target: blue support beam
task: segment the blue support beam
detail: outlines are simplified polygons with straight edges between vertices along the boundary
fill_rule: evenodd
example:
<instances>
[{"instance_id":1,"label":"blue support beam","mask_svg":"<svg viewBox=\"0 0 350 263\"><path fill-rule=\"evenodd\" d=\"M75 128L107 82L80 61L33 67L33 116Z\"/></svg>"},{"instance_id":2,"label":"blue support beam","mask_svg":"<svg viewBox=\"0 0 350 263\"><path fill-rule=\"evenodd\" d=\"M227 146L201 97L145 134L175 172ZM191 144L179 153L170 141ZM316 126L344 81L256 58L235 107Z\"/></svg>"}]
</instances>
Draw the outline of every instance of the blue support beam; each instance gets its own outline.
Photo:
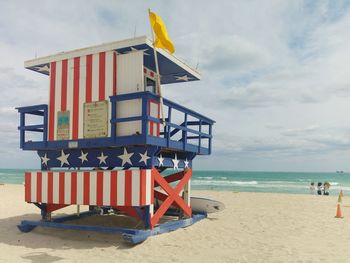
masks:
<instances>
[{"instance_id":1,"label":"blue support beam","mask_svg":"<svg viewBox=\"0 0 350 263\"><path fill-rule=\"evenodd\" d=\"M72 215L61 217L52 221L41 221L23 220L20 225L18 225L19 230L25 233L29 232L36 227L45 227L61 229L91 231L109 233L116 233L121 234L124 240L133 244L137 244L145 241L148 237L157 235L173 231L182 228L187 227L207 217L207 214L195 214L190 218L182 219L168 222L164 223L158 225L152 229L135 229L119 227L109 227L88 225L68 224L63 222L69 221L81 218L92 214L88 212L84 214L82 214L78 217L77 215Z\"/></svg>"}]
</instances>

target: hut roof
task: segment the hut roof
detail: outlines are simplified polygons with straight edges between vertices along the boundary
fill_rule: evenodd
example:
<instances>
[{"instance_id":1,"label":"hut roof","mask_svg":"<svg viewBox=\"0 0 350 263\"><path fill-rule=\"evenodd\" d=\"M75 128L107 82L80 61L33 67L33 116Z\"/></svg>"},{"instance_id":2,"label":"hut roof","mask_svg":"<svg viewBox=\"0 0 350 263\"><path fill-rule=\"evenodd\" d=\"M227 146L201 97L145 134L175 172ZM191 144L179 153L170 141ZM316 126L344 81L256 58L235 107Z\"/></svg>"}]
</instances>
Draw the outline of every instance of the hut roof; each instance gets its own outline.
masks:
<instances>
[{"instance_id":1,"label":"hut roof","mask_svg":"<svg viewBox=\"0 0 350 263\"><path fill-rule=\"evenodd\" d=\"M50 62L59 61L76 57L93 54L101 52L114 50L119 54L124 54L140 50L144 51L144 66L156 72L155 65L154 52L153 50L152 41L145 36L140 37L93 46L85 48L72 50L30 60L24 62L25 68L47 75L49 75ZM176 57L161 49L157 49L157 53L161 78L161 84L166 84L199 80L200 78L200 73Z\"/></svg>"}]
</instances>

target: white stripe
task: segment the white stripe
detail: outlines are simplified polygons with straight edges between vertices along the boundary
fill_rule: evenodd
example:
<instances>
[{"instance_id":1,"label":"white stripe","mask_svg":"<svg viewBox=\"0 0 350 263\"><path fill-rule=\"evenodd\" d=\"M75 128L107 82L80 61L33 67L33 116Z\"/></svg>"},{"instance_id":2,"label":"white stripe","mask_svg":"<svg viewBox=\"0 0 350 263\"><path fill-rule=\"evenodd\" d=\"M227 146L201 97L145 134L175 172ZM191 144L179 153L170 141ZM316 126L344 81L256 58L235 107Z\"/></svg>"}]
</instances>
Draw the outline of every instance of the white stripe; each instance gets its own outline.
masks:
<instances>
[{"instance_id":1,"label":"white stripe","mask_svg":"<svg viewBox=\"0 0 350 263\"><path fill-rule=\"evenodd\" d=\"M53 175L53 202L54 204L58 204L59 202L59 172L54 172Z\"/></svg>"},{"instance_id":2,"label":"white stripe","mask_svg":"<svg viewBox=\"0 0 350 263\"><path fill-rule=\"evenodd\" d=\"M157 123L153 123L153 136L157 136Z\"/></svg>"},{"instance_id":3,"label":"white stripe","mask_svg":"<svg viewBox=\"0 0 350 263\"><path fill-rule=\"evenodd\" d=\"M124 195L125 193L125 171L118 171L117 182L117 205L123 206L124 205L125 205Z\"/></svg>"},{"instance_id":4,"label":"white stripe","mask_svg":"<svg viewBox=\"0 0 350 263\"><path fill-rule=\"evenodd\" d=\"M57 140L57 112L61 110L61 94L62 86L61 88L62 78L62 61L58 61L57 63L56 61L56 71L55 90L55 103L54 116L55 114L54 121L54 140Z\"/></svg>"},{"instance_id":5,"label":"white stripe","mask_svg":"<svg viewBox=\"0 0 350 263\"><path fill-rule=\"evenodd\" d=\"M114 52L112 51L108 52L106 52L106 56L105 75L106 79L105 80L105 98L108 102L108 120L112 119L111 118L111 106L110 102L109 97L113 95L113 60ZM108 121L108 136L109 138L111 134L110 131L110 124Z\"/></svg>"},{"instance_id":6,"label":"white stripe","mask_svg":"<svg viewBox=\"0 0 350 263\"><path fill-rule=\"evenodd\" d=\"M78 172L77 175L77 204L81 204L81 206L84 202L82 201L84 200L83 197L83 192L84 180L83 182L84 177L84 173L82 172Z\"/></svg>"},{"instance_id":7,"label":"white stripe","mask_svg":"<svg viewBox=\"0 0 350 263\"><path fill-rule=\"evenodd\" d=\"M73 127L72 123L73 123L73 93L74 73L74 59L69 59L67 64L67 71L68 69L67 76L68 80L67 81L67 111L71 112L70 113L69 124L69 139L72 139Z\"/></svg>"},{"instance_id":8,"label":"white stripe","mask_svg":"<svg viewBox=\"0 0 350 263\"><path fill-rule=\"evenodd\" d=\"M93 54L92 59L92 101L98 101L98 100L99 94L98 96L99 90L99 54Z\"/></svg>"},{"instance_id":9,"label":"white stripe","mask_svg":"<svg viewBox=\"0 0 350 263\"><path fill-rule=\"evenodd\" d=\"M97 187L96 189L97 184L96 179L97 181L97 175L95 171L94 172L90 172L90 200L89 204L92 205L96 205L96 191Z\"/></svg>"},{"instance_id":10,"label":"white stripe","mask_svg":"<svg viewBox=\"0 0 350 263\"><path fill-rule=\"evenodd\" d=\"M140 204L140 170L132 170L132 201L131 199L132 206L136 206Z\"/></svg>"},{"instance_id":11,"label":"white stripe","mask_svg":"<svg viewBox=\"0 0 350 263\"><path fill-rule=\"evenodd\" d=\"M111 179L110 175L111 171L107 171L103 172L103 205L110 205L110 187L111 187L110 183Z\"/></svg>"},{"instance_id":12,"label":"white stripe","mask_svg":"<svg viewBox=\"0 0 350 263\"><path fill-rule=\"evenodd\" d=\"M109 100L109 96L112 96L113 94L113 53L115 52L111 51L110 52L106 52L105 77L105 99L108 100Z\"/></svg>"},{"instance_id":13,"label":"white stripe","mask_svg":"<svg viewBox=\"0 0 350 263\"><path fill-rule=\"evenodd\" d=\"M47 203L48 186L48 176L47 172L42 172L42 203Z\"/></svg>"},{"instance_id":14,"label":"white stripe","mask_svg":"<svg viewBox=\"0 0 350 263\"><path fill-rule=\"evenodd\" d=\"M84 113L83 106L85 101L86 95L86 56L82 56L84 57L80 57L80 72L79 91L79 121L78 128L79 126L78 134L78 138L83 138L83 127Z\"/></svg>"},{"instance_id":15,"label":"white stripe","mask_svg":"<svg viewBox=\"0 0 350 263\"><path fill-rule=\"evenodd\" d=\"M148 206L150 206L150 212L151 218L153 216L154 212L154 205L152 204Z\"/></svg>"},{"instance_id":16,"label":"white stripe","mask_svg":"<svg viewBox=\"0 0 350 263\"><path fill-rule=\"evenodd\" d=\"M71 172L69 172L65 174L64 193L64 204L71 204Z\"/></svg>"},{"instance_id":17,"label":"white stripe","mask_svg":"<svg viewBox=\"0 0 350 263\"><path fill-rule=\"evenodd\" d=\"M31 174L31 202L36 202L37 200L37 174L38 173L34 172L32 173Z\"/></svg>"},{"instance_id":18,"label":"white stripe","mask_svg":"<svg viewBox=\"0 0 350 263\"><path fill-rule=\"evenodd\" d=\"M151 203L151 171L152 170L148 169L146 171L146 193L145 202L147 205Z\"/></svg>"}]
</instances>

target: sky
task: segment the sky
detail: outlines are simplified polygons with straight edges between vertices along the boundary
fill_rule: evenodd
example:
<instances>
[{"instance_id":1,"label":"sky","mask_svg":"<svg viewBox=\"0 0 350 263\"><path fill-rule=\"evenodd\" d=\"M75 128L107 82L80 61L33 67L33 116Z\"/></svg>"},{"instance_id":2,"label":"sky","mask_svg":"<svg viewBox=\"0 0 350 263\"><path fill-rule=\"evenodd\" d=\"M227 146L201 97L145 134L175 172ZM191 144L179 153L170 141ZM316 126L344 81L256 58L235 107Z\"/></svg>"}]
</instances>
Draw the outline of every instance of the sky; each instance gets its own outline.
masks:
<instances>
[{"instance_id":1,"label":"sky","mask_svg":"<svg viewBox=\"0 0 350 263\"><path fill-rule=\"evenodd\" d=\"M175 55L200 71L202 76L201 81L162 86L165 97L203 114L215 120L212 155L195 157L194 169L254 171L350 171L350 1L298 1L256 0L188 1L184 0L170 1L48 1L40 0L24 1L0 1L0 137L0 168L39 168L40 161L35 152L24 152L19 149L19 116L14 107L48 103L49 77L24 69L24 60L70 50L145 35L151 37L147 11L149 7L163 18L176 49Z\"/></svg>"}]
</instances>

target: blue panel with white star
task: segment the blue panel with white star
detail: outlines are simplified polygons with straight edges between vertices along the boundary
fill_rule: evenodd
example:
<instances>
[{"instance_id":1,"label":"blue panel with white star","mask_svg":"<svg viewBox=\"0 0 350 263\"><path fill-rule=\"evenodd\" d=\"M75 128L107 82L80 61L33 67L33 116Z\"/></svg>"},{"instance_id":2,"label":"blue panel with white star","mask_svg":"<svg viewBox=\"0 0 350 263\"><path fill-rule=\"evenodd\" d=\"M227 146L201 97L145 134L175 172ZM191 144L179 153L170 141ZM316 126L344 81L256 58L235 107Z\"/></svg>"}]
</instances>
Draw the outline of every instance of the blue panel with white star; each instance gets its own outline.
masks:
<instances>
[{"instance_id":1,"label":"blue panel with white star","mask_svg":"<svg viewBox=\"0 0 350 263\"><path fill-rule=\"evenodd\" d=\"M136 146L132 147L107 148L97 149L68 149L57 151L58 150L38 151L41 162L42 169L44 170L52 168L91 168L96 167L115 168L113 167L129 168L133 167L146 168L156 167L171 168L177 170L181 168L191 168L193 156L191 156L186 153L159 153L158 147L152 146Z\"/></svg>"}]
</instances>

